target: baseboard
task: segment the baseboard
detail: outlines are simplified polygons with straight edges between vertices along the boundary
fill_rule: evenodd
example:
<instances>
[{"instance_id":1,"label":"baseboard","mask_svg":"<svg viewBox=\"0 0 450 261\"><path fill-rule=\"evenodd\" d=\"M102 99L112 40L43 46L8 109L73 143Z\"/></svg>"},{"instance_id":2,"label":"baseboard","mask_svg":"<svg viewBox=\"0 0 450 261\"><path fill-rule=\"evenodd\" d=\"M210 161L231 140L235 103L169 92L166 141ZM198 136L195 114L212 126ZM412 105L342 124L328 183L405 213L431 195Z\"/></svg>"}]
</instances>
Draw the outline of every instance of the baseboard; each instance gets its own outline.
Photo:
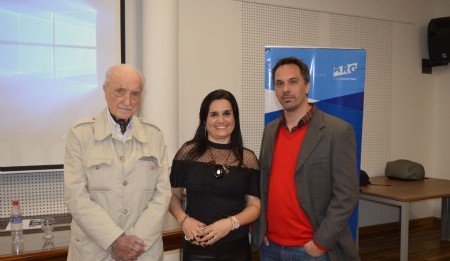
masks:
<instances>
[{"instance_id":1,"label":"baseboard","mask_svg":"<svg viewBox=\"0 0 450 261\"><path fill-rule=\"evenodd\" d=\"M383 232L395 230L399 230L400 228L400 222L391 222L393 223L388 223L369 226L359 227L359 235L366 235L370 234ZM440 218L434 217L427 217L425 218L415 219L409 221L409 226L412 227L425 227L440 224Z\"/></svg>"}]
</instances>

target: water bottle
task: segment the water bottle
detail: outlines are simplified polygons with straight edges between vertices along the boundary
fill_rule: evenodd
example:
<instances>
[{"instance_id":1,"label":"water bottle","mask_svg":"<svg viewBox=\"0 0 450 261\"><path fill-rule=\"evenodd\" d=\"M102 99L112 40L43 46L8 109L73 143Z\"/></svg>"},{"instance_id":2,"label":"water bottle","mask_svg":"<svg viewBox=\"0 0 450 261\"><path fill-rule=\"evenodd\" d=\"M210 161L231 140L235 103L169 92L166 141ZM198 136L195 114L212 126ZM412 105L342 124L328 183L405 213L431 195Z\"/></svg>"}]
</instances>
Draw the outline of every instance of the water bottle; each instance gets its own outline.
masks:
<instances>
[{"instance_id":1,"label":"water bottle","mask_svg":"<svg viewBox=\"0 0 450 261\"><path fill-rule=\"evenodd\" d=\"M23 251L23 231L22 216L22 212L19 205L19 200L13 200L12 203L12 209L10 215L10 220L11 232L12 242L13 252L17 253Z\"/></svg>"}]
</instances>

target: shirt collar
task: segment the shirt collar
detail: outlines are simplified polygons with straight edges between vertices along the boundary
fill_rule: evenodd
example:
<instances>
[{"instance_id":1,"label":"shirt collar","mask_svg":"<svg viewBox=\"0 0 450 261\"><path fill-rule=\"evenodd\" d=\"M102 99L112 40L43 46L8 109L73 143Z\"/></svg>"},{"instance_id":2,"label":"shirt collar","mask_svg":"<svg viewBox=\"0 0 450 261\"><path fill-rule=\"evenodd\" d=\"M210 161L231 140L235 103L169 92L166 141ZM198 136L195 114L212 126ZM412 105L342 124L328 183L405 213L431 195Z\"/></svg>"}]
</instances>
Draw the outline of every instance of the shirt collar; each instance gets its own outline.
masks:
<instances>
[{"instance_id":1,"label":"shirt collar","mask_svg":"<svg viewBox=\"0 0 450 261\"><path fill-rule=\"evenodd\" d=\"M110 115L109 109L107 109L105 110L106 114L106 117L108 125L113 133L122 141L125 141L131 132L133 126L132 122L132 116L125 132L122 134L120 129L120 125L113 120L111 113Z\"/></svg>"},{"instance_id":2,"label":"shirt collar","mask_svg":"<svg viewBox=\"0 0 450 261\"><path fill-rule=\"evenodd\" d=\"M280 118L280 126L281 126L286 129L289 133L292 133L306 125L309 124L315 111L315 106L313 103L309 103L309 104L311 107L309 111L300 119L296 126L295 125L290 132L288 126L287 128L286 117L284 111L281 113Z\"/></svg>"}]
</instances>

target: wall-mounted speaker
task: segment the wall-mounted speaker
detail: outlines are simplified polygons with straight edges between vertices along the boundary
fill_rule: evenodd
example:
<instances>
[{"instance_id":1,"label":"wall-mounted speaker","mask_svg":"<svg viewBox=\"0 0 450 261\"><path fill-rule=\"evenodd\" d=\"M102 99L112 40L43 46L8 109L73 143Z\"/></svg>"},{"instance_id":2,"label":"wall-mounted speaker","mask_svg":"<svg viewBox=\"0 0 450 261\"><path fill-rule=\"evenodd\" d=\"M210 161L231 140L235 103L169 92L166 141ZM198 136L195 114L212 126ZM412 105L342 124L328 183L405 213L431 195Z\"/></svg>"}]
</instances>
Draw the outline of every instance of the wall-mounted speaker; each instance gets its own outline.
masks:
<instances>
[{"instance_id":1,"label":"wall-mounted speaker","mask_svg":"<svg viewBox=\"0 0 450 261\"><path fill-rule=\"evenodd\" d=\"M429 59L431 63L440 64L446 64L449 62L450 50L450 17L441 17L432 19L431 19L428 25L428 45Z\"/></svg>"}]
</instances>

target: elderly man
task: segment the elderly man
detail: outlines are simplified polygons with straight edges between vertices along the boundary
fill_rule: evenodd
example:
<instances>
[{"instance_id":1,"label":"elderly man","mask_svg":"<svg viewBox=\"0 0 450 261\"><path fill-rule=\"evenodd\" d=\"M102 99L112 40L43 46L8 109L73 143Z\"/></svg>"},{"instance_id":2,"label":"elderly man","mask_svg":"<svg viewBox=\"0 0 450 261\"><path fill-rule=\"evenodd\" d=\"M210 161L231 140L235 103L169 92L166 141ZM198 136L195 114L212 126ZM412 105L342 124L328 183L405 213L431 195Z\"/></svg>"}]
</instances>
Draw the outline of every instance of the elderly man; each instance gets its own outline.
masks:
<instances>
[{"instance_id":1,"label":"elderly man","mask_svg":"<svg viewBox=\"0 0 450 261\"><path fill-rule=\"evenodd\" d=\"M143 76L138 70L129 65L122 64L111 67L106 74L105 82L103 86L107 107L96 116L79 120L71 126L67 135L64 169L65 201L73 219L71 226L71 240L69 248L68 260L162 260L163 248L161 233L171 196L171 192L168 171L168 159L166 146L161 131L149 122L135 115L140 105L143 88Z\"/></svg>"}]
</instances>

